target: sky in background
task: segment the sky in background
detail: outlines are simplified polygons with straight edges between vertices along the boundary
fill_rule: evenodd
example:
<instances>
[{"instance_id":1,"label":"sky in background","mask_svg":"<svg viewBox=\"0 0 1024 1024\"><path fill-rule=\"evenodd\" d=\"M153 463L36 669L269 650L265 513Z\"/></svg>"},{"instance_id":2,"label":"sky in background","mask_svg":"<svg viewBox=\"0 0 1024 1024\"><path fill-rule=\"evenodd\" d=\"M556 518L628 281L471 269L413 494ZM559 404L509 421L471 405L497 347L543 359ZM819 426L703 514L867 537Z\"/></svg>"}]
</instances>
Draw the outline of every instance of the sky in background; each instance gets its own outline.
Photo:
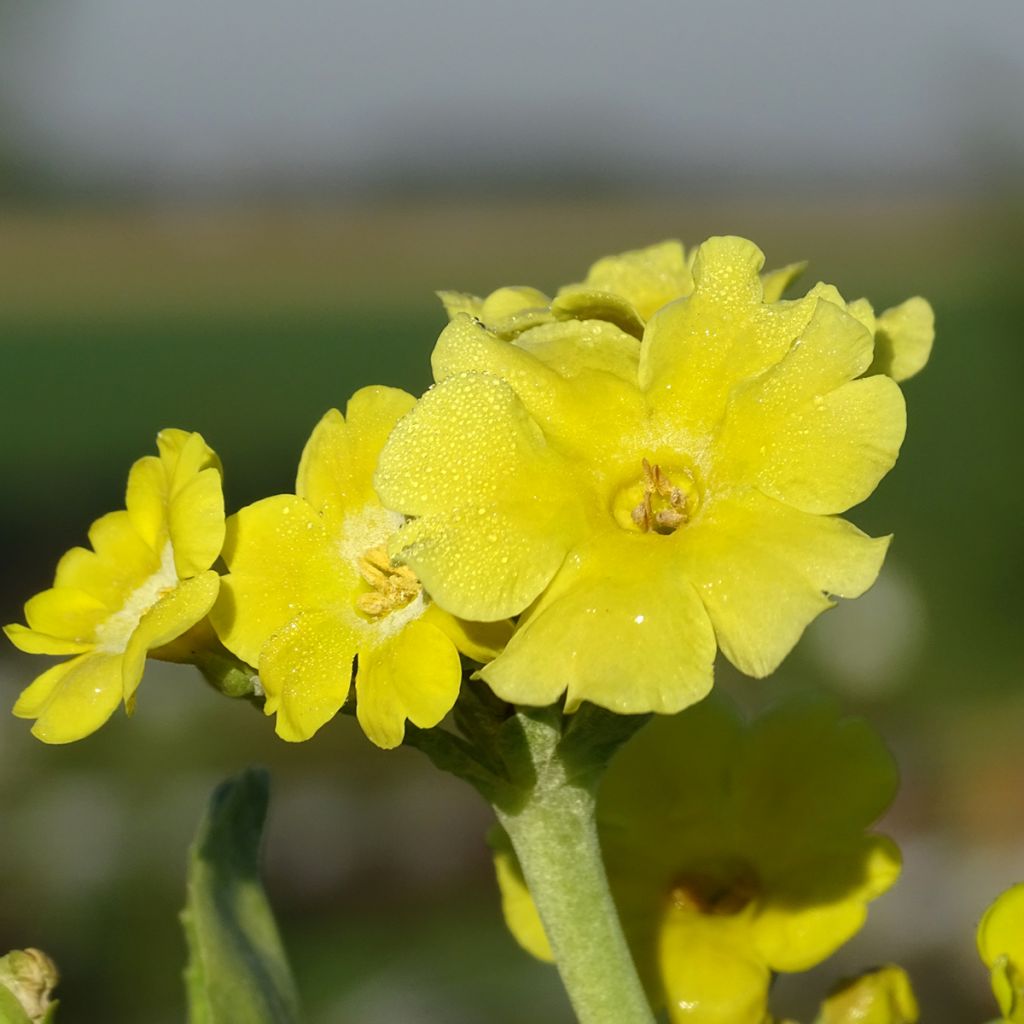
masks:
<instances>
[{"instance_id":1,"label":"sky in background","mask_svg":"<svg viewBox=\"0 0 1024 1024\"><path fill-rule=\"evenodd\" d=\"M538 0L496 4L465 0L393 0L371 4L332 0L8 0L0 9L0 112L7 155L71 183L109 183L167 190L265 183L349 185L505 181L561 176L625 182L671 181L675 174L745 184L766 178L844 182L878 180L978 185L992 167L1024 156L1024 3L1018 0L860 0L856 3L637 0L633 4Z\"/></svg>"}]
</instances>

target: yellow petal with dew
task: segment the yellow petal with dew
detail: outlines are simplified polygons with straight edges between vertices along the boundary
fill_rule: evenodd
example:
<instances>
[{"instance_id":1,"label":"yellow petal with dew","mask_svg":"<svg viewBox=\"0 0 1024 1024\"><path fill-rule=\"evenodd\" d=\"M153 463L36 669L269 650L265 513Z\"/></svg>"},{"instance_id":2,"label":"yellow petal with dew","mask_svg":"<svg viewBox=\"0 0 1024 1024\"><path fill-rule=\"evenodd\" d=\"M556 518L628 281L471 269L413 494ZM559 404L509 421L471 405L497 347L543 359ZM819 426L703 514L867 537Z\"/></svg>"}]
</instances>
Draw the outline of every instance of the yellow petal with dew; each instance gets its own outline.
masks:
<instances>
[{"instance_id":1,"label":"yellow petal with dew","mask_svg":"<svg viewBox=\"0 0 1024 1024\"><path fill-rule=\"evenodd\" d=\"M746 674L761 678L771 673L793 648L809 622L833 604L828 595L857 597L876 580L889 540L870 538L842 519L805 514L753 491L740 498L711 505L696 521L679 529L679 564L698 591L714 625L718 643L730 661Z\"/></svg>"},{"instance_id":2,"label":"yellow petal with dew","mask_svg":"<svg viewBox=\"0 0 1024 1024\"><path fill-rule=\"evenodd\" d=\"M501 698L514 703L542 705L552 703L566 690L566 710L573 711L585 700L622 714L651 712L671 714L700 700L710 690L715 646L711 623L693 586L666 559L667 538L616 531L599 537L570 555L535 606L524 617L504 653L482 670L481 675Z\"/></svg>"},{"instance_id":3,"label":"yellow petal with dew","mask_svg":"<svg viewBox=\"0 0 1024 1024\"><path fill-rule=\"evenodd\" d=\"M824 960L860 930L867 916L866 903L888 890L900 876L901 861L898 849L891 840L879 835L863 835L829 846L823 842L785 875L776 874L763 879L765 894L759 905L751 926L751 934L758 953L773 970L788 972L805 971Z\"/></svg>"},{"instance_id":4,"label":"yellow petal with dew","mask_svg":"<svg viewBox=\"0 0 1024 1024\"><path fill-rule=\"evenodd\" d=\"M126 594L138 584L135 575L126 573L124 565L110 559L104 559L94 551L81 547L75 547L68 550L58 562L54 582L55 587L83 590L105 604L110 610L115 611L122 605Z\"/></svg>"},{"instance_id":5,"label":"yellow petal with dew","mask_svg":"<svg viewBox=\"0 0 1024 1024\"><path fill-rule=\"evenodd\" d=\"M507 619L490 622L474 622L457 618L444 611L434 603L430 603L422 617L422 621L429 623L438 629L448 637L460 653L477 662L484 664L496 657L506 646L514 629L513 620Z\"/></svg>"},{"instance_id":6,"label":"yellow petal with dew","mask_svg":"<svg viewBox=\"0 0 1024 1024\"><path fill-rule=\"evenodd\" d=\"M603 258L592 265L584 282L585 286L596 291L611 293L626 300L645 321L661 307L691 292L693 288L693 279L686 261L683 247L678 241L668 240L645 248Z\"/></svg>"},{"instance_id":7,"label":"yellow petal with dew","mask_svg":"<svg viewBox=\"0 0 1024 1024\"><path fill-rule=\"evenodd\" d=\"M181 636L208 615L218 595L220 579L216 572L211 570L181 582L173 589L161 597L153 607L143 614L125 649L123 669L124 696L127 707L131 708L134 695L143 672L145 660L149 651L167 644Z\"/></svg>"},{"instance_id":8,"label":"yellow petal with dew","mask_svg":"<svg viewBox=\"0 0 1024 1024\"><path fill-rule=\"evenodd\" d=\"M374 385L357 391L348 402L344 418L338 410L330 410L317 425L303 450L296 481L296 493L305 499L332 524L339 524L349 512L377 502L372 482L378 456L385 442L398 420L416 404L414 397L399 389Z\"/></svg>"},{"instance_id":9,"label":"yellow petal with dew","mask_svg":"<svg viewBox=\"0 0 1024 1024\"><path fill-rule=\"evenodd\" d=\"M905 403L898 386L888 377L876 376L849 383L812 404L794 411L777 425L779 432L768 438L763 467L757 477L758 486L767 493L805 511L826 514L841 513L869 496L896 460L906 429Z\"/></svg>"},{"instance_id":10,"label":"yellow petal with dew","mask_svg":"<svg viewBox=\"0 0 1024 1024\"><path fill-rule=\"evenodd\" d=\"M4 627L3 632L17 649L30 654L59 655L70 655L82 653L91 650L95 645L91 640L82 641L64 638L37 631L15 623Z\"/></svg>"},{"instance_id":11,"label":"yellow petal with dew","mask_svg":"<svg viewBox=\"0 0 1024 1024\"><path fill-rule=\"evenodd\" d=\"M745 381L753 379L783 359L806 326L819 300L814 295L795 302L763 304L759 273L764 256L754 244L739 238L712 238L700 247L694 267L696 289L690 297L662 309L648 324L641 348L639 382L653 408L676 429L701 438L716 428L722 417L730 392Z\"/></svg>"},{"instance_id":12,"label":"yellow petal with dew","mask_svg":"<svg viewBox=\"0 0 1024 1024\"><path fill-rule=\"evenodd\" d=\"M670 1024L763 1024L767 1010L767 999L770 974L767 967L747 946L744 922L728 917L712 917L673 909L669 910L662 925L659 946L659 958L666 1007Z\"/></svg>"},{"instance_id":13,"label":"yellow petal with dew","mask_svg":"<svg viewBox=\"0 0 1024 1024\"><path fill-rule=\"evenodd\" d=\"M874 359L870 372L883 373L898 381L906 380L918 373L927 364L934 340L934 314L929 303L921 297L914 297L897 306L886 310L878 317Z\"/></svg>"},{"instance_id":14,"label":"yellow petal with dew","mask_svg":"<svg viewBox=\"0 0 1024 1024\"><path fill-rule=\"evenodd\" d=\"M480 319L483 301L478 295L450 290L441 290L435 293L440 300L450 320L461 314L465 314Z\"/></svg>"},{"instance_id":15,"label":"yellow petal with dew","mask_svg":"<svg viewBox=\"0 0 1024 1024\"><path fill-rule=\"evenodd\" d=\"M351 685L352 665L363 633L355 624L330 611L313 611L302 612L283 626L266 643L258 664L259 673L266 697L264 710L267 715L276 714L275 732L284 740L295 742L307 740L336 715L347 699Z\"/></svg>"},{"instance_id":16,"label":"yellow petal with dew","mask_svg":"<svg viewBox=\"0 0 1024 1024\"><path fill-rule=\"evenodd\" d=\"M461 663L455 646L445 634L428 622L416 619L379 643L366 644L360 648L356 685L358 720L368 738L380 748L389 749L399 746L404 738L406 720L423 729L437 725L451 709L458 697L461 681Z\"/></svg>"},{"instance_id":17,"label":"yellow petal with dew","mask_svg":"<svg viewBox=\"0 0 1024 1024\"><path fill-rule=\"evenodd\" d=\"M438 383L467 374L493 374L510 386L531 416L543 422L548 421L556 414L566 392L564 383L556 372L526 351L499 338L481 324L466 317L458 317L442 330L432 353L431 362L434 378Z\"/></svg>"},{"instance_id":18,"label":"yellow petal with dew","mask_svg":"<svg viewBox=\"0 0 1024 1024\"><path fill-rule=\"evenodd\" d=\"M109 718L123 697L122 655L91 651L52 667L37 678L20 696L12 711L17 717L37 719L31 732L45 743L60 744L76 741L99 729Z\"/></svg>"},{"instance_id":19,"label":"yellow petal with dew","mask_svg":"<svg viewBox=\"0 0 1024 1024\"><path fill-rule=\"evenodd\" d=\"M220 595L211 613L211 621L223 644L246 663L257 665L263 643L303 610L350 603L359 586L355 568L341 556L334 541L327 535L321 517L302 499L292 495L278 495L247 506L229 520L223 555L231 573L222 580Z\"/></svg>"},{"instance_id":20,"label":"yellow petal with dew","mask_svg":"<svg viewBox=\"0 0 1024 1024\"><path fill-rule=\"evenodd\" d=\"M538 912L527 887L517 859L505 832L496 828L489 838L493 849L493 857L505 923L515 939L523 949L539 960L553 963L555 958Z\"/></svg>"},{"instance_id":21,"label":"yellow petal with dew","mask_svg":"<svg viewBox=\"0 0 1024 1024\"><path fill-rule=\"evenodd\" d=\"M600 320L550 324L537 327L520 335L512 344L516 347L525 350L565 379L573 379L589 373L586 381L591 384L600 381L592 374L607 374L625 381L633 387L637 386L640 346L638 340L614 325Z\"/></svg>"},{"instance_id":22,"label":"yellow petal with dew","mask_svg":"<svg viewBox=\"0 0 1024 1024\"><path fill-rule=\"evenodd\" d=\"M110 609L99 600L84 591L66 587L55 587L35 595L25 604L24 611L27 624L34 631L77 643L90 643L96 640L96 630L110 614Z\"/></svg>"},{"instance_id":23,"label":"yellow petal with dew","mask_svg":"<svg viewBox=\"0 0 1024 1024\"><path fill-rule=\"evenodd\" d=\"M767 862L788 867L812 851L817 843L829 846L837 835L856 835L882 814L892 801L898 788L898 769L882 738L862 718L842 716L835 701L810 697L790 700L768 711L753 724L747 741L737 759L737 778L732 791L732 812Z\"/></svg>"},{"instance_id":24,"label":"yellow petal with dew","mask_svg":"<svg viewBox=\"0 0 1024 1024\"><path fill-rule=\"evenodd\" d=\"M391 555L410 565L434 600L450 613L469 620L494 621L521 612L545 586L563 559L571 537L578 528L578 501L564 461L548 449L543 435L507 382L486 374L464 374L446 380L432 389L396 427L380 458L375 484L385 506L420 518L404 526L390 546Z\"/></svg>"},{"instance_id":25,"label":"yellow petal with dew","mask_svg":"<svg viewBox=\"0 0 1024 1024\"><path fill-rule=\"evenodd\" d=\"M497 289L484 298L480 305L478 316L488 326L516 317L526 311L545 309L550 303L548 296L536 289L528 286L508 286Z\"/></svg>"}]
</instances>

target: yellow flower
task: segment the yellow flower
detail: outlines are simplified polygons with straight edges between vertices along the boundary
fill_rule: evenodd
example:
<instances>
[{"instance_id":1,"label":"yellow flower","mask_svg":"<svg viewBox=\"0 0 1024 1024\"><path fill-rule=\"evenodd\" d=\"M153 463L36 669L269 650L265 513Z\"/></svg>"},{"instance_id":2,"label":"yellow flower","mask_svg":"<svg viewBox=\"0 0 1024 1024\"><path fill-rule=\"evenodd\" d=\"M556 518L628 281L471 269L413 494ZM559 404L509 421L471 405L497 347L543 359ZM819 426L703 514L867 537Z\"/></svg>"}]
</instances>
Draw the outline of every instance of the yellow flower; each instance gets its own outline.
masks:
<instances>
[{"instance_id":1,"label":"yellow flower","mask_svg":"<svg viewBox=\"0 0 1024 1024\"><path fill-rule=\"evenodd\" d=\"M532 287L501 288L483 299L457 292L439 292L450 318L464 312L481 321L497 335L510 341L540 324L569 319L599 319L618 325L626 332L640 338L645 324L660 308L694 292L692 269L697 249L687 254L679 241L670 240L645 248L603 258L592 266L583 282L562 287L553 301ZM899 382L919 372L928 360L934 337L934 318L930 305L921 297L914 297L876 317L868 300L860 299L846 307L869 327L875 338L875 357L868 373L885 373ZM764 302L776 302L807 266L799 261L761 275ZM832 299L843 302L834 289Z\"/></svg>"},{"instance_id":2,"label":"yellow flower","mask_svg":"<svg viewBox=\"0 0 1024 1024\"><path fill-rule=\"evenodd\" d=\"M111 513L93 522L88 535L92 550L74 547L59 561L53 588L36 595L25 606L26 627L14 623L4 630L16 647L29 653L74 656L45 671L22 693L13 710L16 716L37 719L31 732L46 743L63 743L80 739L102 726L122 699L131 713L147 655L182 635L207 615L218 593L219 577L209 569L219 555L225 533L220 463L199 434L167 428L157 436L159 455L138 459L129 472L125 510Z\"/></svg>"},{"instance_id":3,"label":"yellow flower","mask_svg":"<svg viewBox=\"0 0 1024 1024\"><path fill-rule=\"evenodd\" d=\"M442 331L432 359L436 385L398 426L382 454L376 482L384 504L411 516L390 549L414 570L440 606L464 618L489 621L525 612L507 649L481 673L502 699L521 704L550 705L565 691L568 711L586 700L621 713L676 712L707 694L717 645L740 670L758 677L772 672L815 616L832 605L831 595L855 598L875 580L889 540L870 538L836 515L865 499L893 464L905 431L905 409L899 387L885 375L860 378L874 357L871 331L819 288L798 301L763 303L762 254L752 242L720 237L701 245L693 264L694 289L690 297L664 307L647 323L642 343L608 321L560 322L533 327L509 344L464 314Z\"/></svg>"},{"instance_id":4,"label":"yellow flower","mask_svg":"<svg viewBox=\"0 0 1024 1024\"><path fill-rule=\"evenodd\" d=\"M991 973L992 988L1005 1019L1010 1024L1022 1024L1024 1020L1024 882L1005 891L987 910L978 926L977 939L979 954Z\"/></svg>"},{"instance_id":5,"label":"yellow flower","mask_svg":"<svg viewBox=\"0 0 1024 1024\"><path fill-rule=\"evenodd\" d=\"M406 718L424 729L438 724L458 696L461 679L460 649L481 661L494 654L490 645L501 633L501 625L482 631L455 620L430 603L414 573L391 563L385 547L403 518L381 506L371 484L378 453L395 422L414 405L413 397L400 390L371 386L358 391L348 403L346 417L331 409L316 427L303 452L294 495L278 495L251 504L229 520L224 556L230 570L211 619L224 645L244 661L258 667L268 715L277 713L276 731L284 740L305 741L336 714L349 696L353 660L358 654L357 717L369 739L383 748L395 747L403 740Z\"/></svg>"},{"instance_id":6,"label":"yellow flower","mask_svg":"<svg viewBox=\"0 0 1024 1024\"><path fill-rule=\"evenodd\" d=\"M919 1018L919 1007L908 977L902 969L890 964L842 982L836 986L822 1005L817 1024L916 1024Z\"/></svg>"},{"instance_id":7,"label":"yellow flower","mask_svg":"<svg viewBox=\"0 0 1024 1024\"><path fill-rule=\"evenodd\" d=\"M747 726L723 701L709 700L675 717L654 719L613 760L598 797L598 823L609 879L627 938L652 1001L666 1007L674 1024L762 1024L772 972L803 972L820 962L858 931L866 917L866 903L890 888L899 874L899 852L888 838L863 831L890 803L896 788L895 765L876 735L859 719L841 719L830 702L790 701ZM496 859L507 923L519 942L535 956L552 959L543 928L511 852L499 844Z\"/></svg>"}]
</instances>

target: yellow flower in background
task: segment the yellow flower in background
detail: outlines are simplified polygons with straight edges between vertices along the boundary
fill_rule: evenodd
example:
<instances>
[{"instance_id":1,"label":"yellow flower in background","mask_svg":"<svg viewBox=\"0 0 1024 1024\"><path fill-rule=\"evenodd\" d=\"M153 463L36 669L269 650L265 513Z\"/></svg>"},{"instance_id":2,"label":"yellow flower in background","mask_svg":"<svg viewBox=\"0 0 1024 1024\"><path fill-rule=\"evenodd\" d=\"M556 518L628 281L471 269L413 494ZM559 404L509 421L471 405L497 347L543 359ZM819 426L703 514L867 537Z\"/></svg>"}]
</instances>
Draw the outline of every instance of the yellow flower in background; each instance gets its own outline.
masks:
<instances>
[{"instance_id":1,"label":"yellow flower in background","mask_svg":"<svg viewBox=\"0 0 1024 1024\"><path fill-rule=\"evenodd\" d=\"M220 462L199 434L167 428L157 436L159 455L143 457L132 466L128 479L125 510L110 513L93 523L88 534L92 549L74 547L59 561L53 588L36 595L25 606L26 625L5 626L5 633L18 648L29 653L73 656L44 672L22 693L13 710L16 716L36 719L32 733L47 743L64 743L83 738L103 725L122 699L130 713L148 654L182 635L207 615L218 593L219 576L209 569L219 555L225 534Z\"/></svg>"},{"instance_id":2,"label":"yellow flower in background","mask_svg":"<svg viewBox=\"0 0 1024 1024\"><path fill-rule=\"evenodd\" d=\"M598 795L598 823L609 880L628 941L652 1001L667 1008L673 1024L763 1024L772 972L802 972L821 962L858 931L866 918L866 904L893 885L900 871L899 851L888 838L864 831L892 801L897 783L895 764L877 736L859 719L841 718L831 702L791 701L746 725L724 701L711 699L676 716L656 719L633 738L613 760ZM506 841L497 843L496 862L506 921L519 942L536 957L552 959L543 928Z\"/></svg>"},{"instance_id":3,"label":"yellow flower in background","mask_svg":"<svg viewBox=\"0 0 1024 1024\"><path fill-rule=\"evenodd\" d=\"M316 427L303 452L294 495L278 495L251 504L229 520L224 556L230 570L211 619L224 645L244 661L258 667L267 714L277 714L276 731L284 740L305 741L338 712L349 696L353 661L358 654L356 685L358 721L371 741L386 749L401 744L407 719L423 729L436 725L452 707L462 682L459 649L482 662L495 653L488 644L503 637L502 624L477 630L448 616L429 602L418 579L406 568L392 565L385 548L403 518L381 506L371 484L379 450L398 419L412 407L415 399L401 390L371 386L358 391L348 403L346 417L331 409Z\"/></svg>"},{"instance_id":4,"label":"yellow flower in background","mask_svg":"<svg viewBox=\"0 0 1024 1024\"><path fill-rule=\"evenodd\" d=\"M670 240L641 249L602 258L592 266L583 282L562 287L553 301L540 291L526 287L500 288L483 299L457 292L439 292L450 318L464 312L479 320L497 335L510 340L544 323L570 319L595 319L614 323L631 335L641 337L645 323L663 306L693 293L694 285L692 270L697 250L686 252L680 241ZM929 303L918 296L876 316L868 300L861 298L847 308L869 326L875 341L875 356L868 373L883 373L900 382L919 372L928 361L934 337L934 317ZM807 266L800 261L761 274L764 302L776 302Z\"/></svg>"},{"instance_id":5,"label":"yellow flower in background","mask_svg":"<svg viewBox=\"0 0 1024 1024\"><path fill-rule=\"evenodd\" d=\"M836 986L822 1005L816 1024L916 1024L919 1018L919 1007L909 979L905 971L893 964L864 973L857 977L843 981Z\"/></svg>"},{"instance_id":6,"label":"yellow flower in background","mask_svg":"<svg viewBox=\"0 0 1024 1024\"><path fill-rule=\"evenodd\" d=\"M982 960L990 970L992 987L1004 1018L1010 1024L1022 1024L1024 1020L1024 882L1005 891L987 910L978 926L977 939L978 949Z\"/></svg>"},{"instance_id":7,"label":"yellow flower in background","mask_svg":"<svg viewBox=\"0 0 1024 1024\"><path fill-rule=\"evenodd\" d=\"M820 287L796 302L763 302L761 250L741 238L714 238L700 247L692 264L693 292L654 314L640 343L614 323L596 320L541 324L508 343L463 314L442 332L431 360L437 384L399 424L381 456L376 483L384 504L414 518L399 531L390 552L414 571L440 606L465 619L494 620L524 613L508 648L480 673L501 698L518 704L548 705L565 693L568 711L586 700L621 713L675 712L702 698L710 688L716 646L743 672L762 677L775 669L813 618L833 604L830 596L855 597L872 585L889 541L869 538L837 515L866 498L895 461L906 427L900 388L885 375L859 379L875 357L871 331Z\"/></svg>"}]
</instances>

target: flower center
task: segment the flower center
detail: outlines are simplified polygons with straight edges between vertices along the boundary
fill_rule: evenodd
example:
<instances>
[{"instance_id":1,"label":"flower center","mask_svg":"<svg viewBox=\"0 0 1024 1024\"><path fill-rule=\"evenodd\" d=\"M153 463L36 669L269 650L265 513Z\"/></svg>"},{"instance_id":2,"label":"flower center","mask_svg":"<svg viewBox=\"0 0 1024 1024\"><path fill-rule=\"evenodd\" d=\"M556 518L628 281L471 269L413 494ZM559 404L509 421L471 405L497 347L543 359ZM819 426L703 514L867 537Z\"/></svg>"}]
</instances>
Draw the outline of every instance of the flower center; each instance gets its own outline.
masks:
<instances>
[{"instance_id":1,"label":"flower center","mask_svg":"<svg viewBox=\"0 0 1024 1024\"><path fill-rule=\"evenodd\" d=\"M97 646L110 653L123 653L143 616L167 593L175 588L179 581L175 564L172 544L168 539L161 553L161 563L159 569L128 595L122 607L96 628Z\"/></svg>"},{"instance_id":2,"label":"flower center","mask_svg":"<svg viewBox=\"0 0 1024 1024\"><path fill-rule=\"evenodd\" d=\"M379 619L407 606L420 595L422 587L414 573L407 567L394 565L388 555L384 545L367 550L355 560L362 578L372 588L356 597L356 605L359 611L372 619Z\"/></svg>"},{"instance_id":3,"label":"flower center","mask_svg":"<svg viewBox=\"0 0 1024 1024\"><path fill-rule=\"evenodd\" d=\"M754 870L747 864L741 862L722 866L718 870L708 871L697 870L680 875L674 880L670 892L671 905L677 910L714 916L729 916L741 913L760 893L760 882Z\"/></svg>"},{"instance_id":4,"label":"flower center","mask_svg":"<svg viewBox=\"0 0 1024 1024\"><path fill-rule=\"evenodd\" d=\"M684 465L666 469L644 457L642 463L642 476L619 490L613 501L613 513L620 526L644 533L671 534L691 520L698 499L695 473Z\"/></svg>"}]
</instances>

